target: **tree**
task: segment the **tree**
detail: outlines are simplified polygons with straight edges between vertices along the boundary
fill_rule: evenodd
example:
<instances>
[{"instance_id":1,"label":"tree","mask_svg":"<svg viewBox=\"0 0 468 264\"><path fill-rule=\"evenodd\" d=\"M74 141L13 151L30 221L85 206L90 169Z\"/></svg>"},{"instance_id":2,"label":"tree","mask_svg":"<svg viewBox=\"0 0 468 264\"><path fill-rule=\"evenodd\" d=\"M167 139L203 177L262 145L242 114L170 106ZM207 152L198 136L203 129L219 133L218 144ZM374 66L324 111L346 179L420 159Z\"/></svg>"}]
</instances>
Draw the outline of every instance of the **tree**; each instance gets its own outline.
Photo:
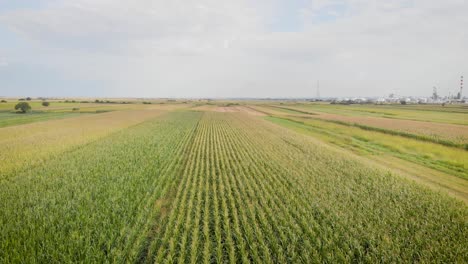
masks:
<instances>
[{"instance_id":1,"label":"tree","mask_svg":"<svg viewBox=\"0 0 468 264\"><path fill-rule=\"evenodd\" d=\"M26 98L27 101L31 101L31 98L29 97Z\"/></svg>"},{"instance_id":2,"label":"tree","mask_svg":"<svg viewBox=\"0 0 468 264\"><path fill-rule=\"evenodd\" d=\"M42 101L42 106L48 107L50 104L49 102L45 101L43 103Z\"/></svg>"},{"instance_id":3,"label":"tree","mask_svg":"<svg viewBox=\"0 0 468 264\"><path fill-rule=\"evenodd\" d=\"M5 100L1 100L1 103L7 103L7 101Z\"/></svg>"},{"instance_id":4,"label":"tree","mask_svg":"<svg viewBox=\"0 0 468 264\"><path fill-rule=\"evenodd\" d=\"M20 110L21 113L25 113L31 110L31 106L26 102L21 102L15 105L15 110Z\"/></svg>"}]
</instances>

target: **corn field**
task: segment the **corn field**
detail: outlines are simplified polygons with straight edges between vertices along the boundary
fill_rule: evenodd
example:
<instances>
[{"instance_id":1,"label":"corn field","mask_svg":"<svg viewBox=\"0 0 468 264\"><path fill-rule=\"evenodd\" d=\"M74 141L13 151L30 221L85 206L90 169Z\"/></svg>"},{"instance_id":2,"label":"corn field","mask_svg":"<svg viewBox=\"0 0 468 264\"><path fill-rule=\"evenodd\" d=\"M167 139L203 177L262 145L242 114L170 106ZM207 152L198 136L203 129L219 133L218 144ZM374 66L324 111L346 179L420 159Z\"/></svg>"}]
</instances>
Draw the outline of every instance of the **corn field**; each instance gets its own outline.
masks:
<instances>
[{"instance_id":1,"label":"corn field","mask_svg":"<svg viewBox=\"0 0 468 264\"><path fill-rule=\"evenodd\" d=\"M462 263L468 261L468 210L465 204L442 193L438 193L392 173L371 167L318 141L255 117L240 113L174 111L119 131L93 142L81 145L34 166L24 166L20 173L0 179L0 263L65 263L72 262L95 263L274 263L421 262Z\"/></svg>"}]
</instances>

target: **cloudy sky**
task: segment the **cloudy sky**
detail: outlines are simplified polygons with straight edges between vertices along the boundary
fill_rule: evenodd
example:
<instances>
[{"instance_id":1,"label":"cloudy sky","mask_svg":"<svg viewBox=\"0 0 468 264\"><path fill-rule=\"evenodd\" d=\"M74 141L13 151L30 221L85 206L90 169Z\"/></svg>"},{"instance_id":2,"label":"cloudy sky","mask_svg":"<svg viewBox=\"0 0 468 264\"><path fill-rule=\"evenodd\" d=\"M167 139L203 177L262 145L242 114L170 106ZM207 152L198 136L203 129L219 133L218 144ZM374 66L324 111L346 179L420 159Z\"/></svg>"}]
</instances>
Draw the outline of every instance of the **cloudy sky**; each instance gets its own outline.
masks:
<instances>
[{"instance_id":1,"label":"cloudy sky","mask_svg":"<svg viewBox=\"0 0 468 264\"><path fill-rule=\"evenodd\" d=\"M312 97L316 95L316 82L320 80L320 96L379 96L394 93L402 95L431 95L433 85L438 87L441 94L456 93L461 74L468 75L468 1L463 0L257 0L72 0L0 0L0 96L79 96L136 97Z\"/></svg>"}]
</instances>

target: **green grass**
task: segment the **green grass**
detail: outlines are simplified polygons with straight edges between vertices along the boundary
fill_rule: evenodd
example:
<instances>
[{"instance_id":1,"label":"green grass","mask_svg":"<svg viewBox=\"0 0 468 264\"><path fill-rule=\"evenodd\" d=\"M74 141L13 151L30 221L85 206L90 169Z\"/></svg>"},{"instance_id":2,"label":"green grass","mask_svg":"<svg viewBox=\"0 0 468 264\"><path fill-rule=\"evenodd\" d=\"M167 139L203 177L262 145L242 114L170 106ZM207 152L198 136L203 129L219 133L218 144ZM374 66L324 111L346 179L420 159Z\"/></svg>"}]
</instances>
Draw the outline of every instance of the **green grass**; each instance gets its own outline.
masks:
<instances>
[{"instance_id":1,"label":"green grass","mask_svg":"<svg viewBox=\"0 0 468 264\"><path fill-rule=\"evenodd\" d=\"M21 113L4 112L0 112L0 128L3 127L18 125L36 122L44 121L48 120L65 118L70 117L75 117L81 115L80 113L66 112L45 112L33 111L35 112L20 114Z\"/></svg>"},{"instance_id":2,"label":"green grass","mask_svg":"<svg viewBox=\"0 0 468 264\"><path fill-rule=\"evenodd\" d=\"M315 113L308 111L304 111L290 108L282 106L278 106L272 105L269 107L273 107L278 111L290 114L302 114L315 115Z\"/></svg>"},{"instance_id":3,"label":"green grass","mask_svg":"<svg viewBox=\"0 0 468 264\"><path fill-rule=\"evenodd\" d=\"M49 101L50 105L46 107L42 105L42 101L36 101L26 101L31 107L33 112L37 111L44 112L77 112L72 109L79 108L81 112L94 112L102 110L124 110L139 109L143 107L141 104L118 104L96 103L93 102L89 103L82 103L78 102L78 101L74 103L70 102L69 103L53 101ZM0 103L0 112L14 112L14 106L20 101L10 101L6 103Z\"/></svg>"},{"instance_id":4,"label":"green grass","mask_svg":"<svg viewBox=\"0 0 468 264\"><path fill-rule=\"evenodd\" d=\"M352 116L367 116L411 120L433 122L468 125L468 106L464 105L454 105L443 107L436 105L410 105L406 106L402 105L340 105L310 103L311 104L287 104L281 106L284 107L292 107L297 110L308 112L320 112Z\"/></svg>"},{"instance_id":5,"label":"green grass","mask_svg":"<svg viewBox=\"0 0 468 264\"><path fill-rule=\"evenodd\" d=\"M46 107L42 106L42 101L36 101L23 101L26 102L32 107L33 111L36 110L40 110L57 109L65 109L70 108L77 107L81 104L77 103L62 103L51 101L50 102L50 106ZM18 103L22 101L11 101L11 100L6 103L0 103L0 111L14 111L14 106Z\"/></svg>"},{"instance_id":6,"label":"green grass","mask_svg":"<svg viewBox=\"0 0 468 264\"><path fill-rule=\"evenodd\" d=\"M463 203L387 172L369 167L348 155L334 151L297 133L254 117L232 113L177 111L120 131L98 141L77 147L34 167L25 167L17 175L3 180L0 189L0 263L31 263L68 262L100 263L104 262L157 263L165 262L194 263L254 262L259 263L428 262L461 263L468 257L468 209Z\"/></svg>"},{"instance_id":7,"label":"green grass","mask_svg":"<svg viewBox=\"0 0 468 264\"><path fill-rule=\"evenodd\" d=\"M407 120L402 122L389 120L389 118L365 116L349 116L341 109L345 106L337 105L332 105L331 111L336 113L329 115L320 115L320 111L306 110L303 104L284 104L287 106L281 105L269 105L266 109L276 110L274 111L268 111L267 115L289 117L307 117L344 125L358 127L362 129L376 131L393 135L397 135L414 139L436 143L447 146L468 149L467 136L468 134L463 132L465 126L461 125L454 126L450 124L432 123L423 123ZM468 117L468 112L462 116L458 116L457 122L464 122L464 118ZM426 111L437 109L437 106L425 106ZM366 107L369 108L372 106L355 106L357 109ZM375 110L367 110L370 112L377 112ZM389 106L383 105L377 107L387 107ZM452 115L450 111L447 111L448 115ZM461 105L455 109L463 108ZM324 104L319 104L322 106L329 106Z\"/></svg>"},{"instance_id":8,"label":"green grass","mask_svg":"<svg viewBox=\"0 0 468 264\"><path fill-rule=\"evenodd\" d=\"M394 130L365 125L363 124L347 122L336 120L324 120L324 121L338 124L346 126L357 127L364 130L374 131L386 134L399 136L418 140L440 144L445 146L461 148L467 150L468 150L468 144L458 143L450 140L444 139L437 137L411 133L399 130Z\"/></svg>"},{"instance_id":9,"label":"green grass","mask_svg":"<svg viewBox=\"0 0 468 264\"><path fill-rule=\"evenodd\" d=\"M50 106L46 107L42 106L42 101L29 101L28 103L32 106L32 111L23 114L15 112L14 107L17 102L0 103L0 128L3 127L25 124L42 121L71 117L75 117L84 114L102 113L119 110L121 111L139 109L142 105L128 104L123 105L119 104L107 104L85 103L77 103L51 102Z\"/></svg>"},{"instance_id":10,"label":"green grass","mask_svg":"<svg viewBox=\"0 0 468 264\"><path fill-rule=\"evenodd\" d=\"M370 130L324 121L310 119L292 118L266 117L266 119L284 126L308 131L315 136L327 142L332 143L341 147L352 150L361 155L377 155L388 154L438 170L464 179L468 179L468 154L465 150L422 141L401 136Z\"/></svg>"}]
</instances>

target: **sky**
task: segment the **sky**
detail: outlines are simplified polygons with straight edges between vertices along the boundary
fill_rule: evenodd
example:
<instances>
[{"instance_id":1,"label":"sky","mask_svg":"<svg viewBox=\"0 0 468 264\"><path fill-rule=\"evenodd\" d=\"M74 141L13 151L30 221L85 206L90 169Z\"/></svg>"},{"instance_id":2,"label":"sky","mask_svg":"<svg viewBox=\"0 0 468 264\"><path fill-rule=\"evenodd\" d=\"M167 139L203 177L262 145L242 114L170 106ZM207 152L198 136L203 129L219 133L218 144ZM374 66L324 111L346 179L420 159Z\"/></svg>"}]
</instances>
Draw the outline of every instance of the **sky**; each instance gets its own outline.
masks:
<instances>
[{"instance_id":1,"label":"sky","mask_svg":"<svg viewBox=\"0 0 468 264\"><path fill-rule=\"evenodd\" d=\"M240 97L281 98L313 97L317 96L317 81L320 82L321 97L385 96L391 93L406 96L430 96L435 85L442 96L458 92L461 74L468 75L468 0L462 0L240 0L73 0L0 0L0 96L91 97L214 98Z\"/></svg>"}]
</instances>

